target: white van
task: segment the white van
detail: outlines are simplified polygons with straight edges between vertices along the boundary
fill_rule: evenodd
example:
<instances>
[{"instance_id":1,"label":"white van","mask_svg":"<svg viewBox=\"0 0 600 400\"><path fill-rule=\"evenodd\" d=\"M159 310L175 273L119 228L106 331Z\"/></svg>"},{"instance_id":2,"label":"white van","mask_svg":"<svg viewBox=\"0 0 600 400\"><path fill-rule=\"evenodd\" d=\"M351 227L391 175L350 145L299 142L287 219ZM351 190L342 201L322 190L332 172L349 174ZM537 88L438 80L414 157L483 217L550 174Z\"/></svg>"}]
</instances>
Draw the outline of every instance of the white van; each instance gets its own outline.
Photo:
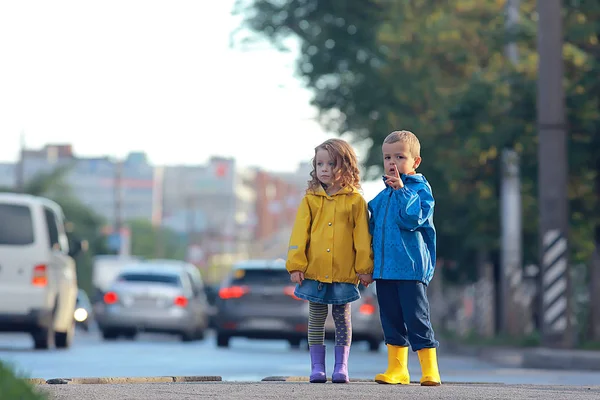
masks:
<instances>
[{"instance_id":1,"label":"white van","mask_svg":"<svg viewBox=\"0 0 600 400\"><path fill-rule=\"evenodd\" d=\"M81 243L73 241L71 250L65 231L63 211L57 203L44 198L12 193L0 193L0 332L26 332L32 335L36 349L63 348L70 347L74 334L75 326L74 313L78 288L77 283L75 262L72 257L81 250Z\"/></svg>"}]
</instances>

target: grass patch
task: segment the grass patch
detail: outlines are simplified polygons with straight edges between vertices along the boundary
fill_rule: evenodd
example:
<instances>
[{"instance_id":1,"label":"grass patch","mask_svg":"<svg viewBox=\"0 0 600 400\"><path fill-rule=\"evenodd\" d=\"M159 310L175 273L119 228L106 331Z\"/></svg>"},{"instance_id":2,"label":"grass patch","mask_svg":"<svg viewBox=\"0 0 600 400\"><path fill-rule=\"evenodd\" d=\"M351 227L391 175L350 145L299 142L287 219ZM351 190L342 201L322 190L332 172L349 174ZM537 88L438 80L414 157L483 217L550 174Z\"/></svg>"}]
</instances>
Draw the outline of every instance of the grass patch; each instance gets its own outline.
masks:
<instances>
[{"instance_id":1,"label":"grass patch","mask_svg":"<svg viewBox=\"0 0 600 400\"><path fill-rule=\"evenodd\" d=\"M12 367L1 361L0 362L0 400L10 400L14 399L25 400L47 400L47 397L42 393L36 391L35 387L22 377L17 375Z\"/></svg>"}]
</instances>

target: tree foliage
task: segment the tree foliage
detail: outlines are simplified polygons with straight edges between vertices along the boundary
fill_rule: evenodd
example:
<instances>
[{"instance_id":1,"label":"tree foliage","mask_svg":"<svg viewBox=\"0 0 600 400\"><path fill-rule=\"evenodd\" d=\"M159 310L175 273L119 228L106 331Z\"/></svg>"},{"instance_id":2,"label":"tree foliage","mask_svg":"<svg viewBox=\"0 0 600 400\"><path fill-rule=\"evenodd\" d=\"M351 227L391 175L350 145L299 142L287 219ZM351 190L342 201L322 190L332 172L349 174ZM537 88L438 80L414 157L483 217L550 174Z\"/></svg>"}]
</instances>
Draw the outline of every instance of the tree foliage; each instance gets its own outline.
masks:
<instances>
[{"instance_id":1,"label":"tree foliage","mask_svg":"<svg viewBox=\"0 0 600 400\"><path fill-rule=\"evenodd\" d=\"M537 145L538 141L536 125L537 27L536 1L521 1L520 20L514 30L507 30L503 0L390 1L382 0L238 0L235 11L244 17L243 27L252 31L250 38L267 39L280 47L292 38L301 44L296 72L313 94L312 103L319 109L321 122L327 129L371 145L365 161L373 178L381 172L380 143L390 131L407 128L418 135L422 143L423 164L420 169L432 184L436 198L436 224L439 230L439 256L471 267L477 251L482 249L497 257L500 233L499 196L502 151L506 148L516 149L521 161L525 263L537 261ZM600 49L598 42L600 3L589 0L564 0L564 51L570 160L569 194L571 202L572 245L574 262L587 261L594 245L592 231L600 222L598 217L600 185L599 103ZM516 64L507 58L504 48L509 41L518 43L519 59Z\"/></svg>"},{"instance_id":2,"label":"tree foliage","mask_svg":"<svg viewBox=\"0 0 600 400\"><path fill-rule=\"evenodd\" d=\"M185 260L187 246L186 241L175 232L162 227L155 227L149 220L134 220L128 222L132 238L131 251L134 255L145 258L165 258L170 259Z\"/></svg>"}]
</instances>

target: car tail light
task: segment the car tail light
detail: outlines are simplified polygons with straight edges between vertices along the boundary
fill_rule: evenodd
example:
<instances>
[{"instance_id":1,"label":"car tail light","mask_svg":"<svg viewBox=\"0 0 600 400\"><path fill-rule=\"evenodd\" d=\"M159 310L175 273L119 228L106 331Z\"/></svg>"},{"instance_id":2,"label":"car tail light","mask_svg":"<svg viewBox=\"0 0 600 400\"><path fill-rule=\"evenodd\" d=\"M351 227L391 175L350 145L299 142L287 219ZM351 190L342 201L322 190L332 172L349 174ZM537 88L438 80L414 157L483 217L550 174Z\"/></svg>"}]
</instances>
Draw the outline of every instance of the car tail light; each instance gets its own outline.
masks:
<instances>
[{"instance_id":1,"label":"car tail light","mask_svg":"<svg viewBox=\"0 0 600 400\"><path fill-rule=\"evenodd\" d=\"M44 287L47 286L48 282L47 271L47 266L45 265L36 265L33 270L33 274L31 284L34 286Z\"/></svg>"},{"instance_id":2,"label":"car tail light","mask_svg":"<svg viewBox=\"0 0 600 400\"><path fill-rule=\"evenodd\" d=\"M177 296L174 300L174 305L180 307L184 308L187 307L188 303L188 299L184 296Z\"/></svg>"},{"instance_id":3,"label":"car tail light","mask_svg":"<svg viewBox=\"0 0 600 400\"><path fill-rule=\"evenodd\" d=\"M286 286L284 289L284 293L288 296L289 296L296 300L303 300L299 298L294 294L295 286Z\"/></svg>"},{"instance_id":4,"label":"car tail light","mask_svg":"<svg viewBox=\"0 0 600 400\"><path fill-rule=\"evenodd\" d=\"M113 304L117 303L118 299L118 297L116 293L114 292L108 292L104 295L103 299L106 304Z\"/></svg>"},{"instance_id":5,"label":"car tail light","mask_svg":"<svg viewBox=\"0 0 600 400\"><path fill-rule=\"evenodd\" d=\"M371 315L375 313L375 307L372 303L372 300L367 298L365 302L359 307L359 313L367 315Z\"/></svg>"},{"instance_id":6,"label":"car tail light","mask_svg":"<svg viewBox=\"0 0 600 400\"><path fill-rule=\"evenodd\" d=\"M249 288L246 286L230 286L232 287L227 287L219 289L219 297L222 299L229 299L240 298L242 297L249 292Z\"/></svg>"}]
</instances>

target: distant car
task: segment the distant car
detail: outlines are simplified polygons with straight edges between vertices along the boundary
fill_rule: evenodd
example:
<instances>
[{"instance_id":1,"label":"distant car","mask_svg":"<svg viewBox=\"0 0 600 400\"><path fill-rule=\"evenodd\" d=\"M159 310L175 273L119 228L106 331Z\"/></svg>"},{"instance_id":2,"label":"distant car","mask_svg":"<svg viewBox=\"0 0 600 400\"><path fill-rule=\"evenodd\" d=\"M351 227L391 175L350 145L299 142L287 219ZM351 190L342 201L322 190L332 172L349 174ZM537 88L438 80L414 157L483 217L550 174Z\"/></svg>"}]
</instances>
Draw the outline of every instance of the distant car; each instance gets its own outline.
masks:
<instances>
[{"instance_id":1,"label":"distant car","mask_svg":"<svg viewBox=\"0 0 600 400\"><path fill-rule=\"evenodd\" d=\"M143 261L123 268L110 288L103 296L103 302L96 310L96 320L104 339L113 340L121 336L133 339L139 331L176 334L181 336L183 341L199 340L203 339L208 325L208 304L199 270L193 265L182 262L167 260Z\"/></svg>"},{"instance_id":2,"label":"distant car","mask_svg":"<svg viewBox=\"0 0 600 400\"><path fill-rule=\"evenodd\" d=\"M92 323L93 323L93 309L89 299L85 291L79 288L77 296L76 307L74 313L74 318L76 322L76 326L84 330L85 331L89 331Z\"/></svg>"},{"instance_id":3,"label":"distant car","mask_svg":"<svg viewBox=\"0 0 600 400\"><path fill-rule=\"evenodd\" d=\"M217 313L215 319L217 347L228 347L231 337L242 337L254 339L278 339L287 340L292 347L296 348L300 346L302 340L306 340L308 319L308 302L294 296L294 286L285 267L285 262L281 260L250 260L235 264L230 274L222 283L215 304L217 308Z\"/></svg>"},{"instance_id":4,"label":"distant car","mask_svg":"<svg viewBox=\"0 0 600 400\"><path fill-rule=\"evenodd\" d=\"M217 309L215 304L218 296L219 287L218 283L214 285L205 285L205 289L207 297L208 302L210 307L209 310L209 327L213 330L216 326L216 321Z\"/></svg>"},{"instance_id":5,"label":"distant car","mask_svg":"<svg viewBox=\"0 0 600 400\"><path fill-rule=\"evenodd\" d=\"M384 340L380 319L379 310L375 288L375 284L372 284L367 288L360 284L359 289L362 297L358 300L351 303L352 339L353 343L364 341L368 343L370 351L375 352L379 350L381 344ZM326 338L334 340L335 325L330 312L326 321Z\"/></svg>"},{"instance_id":6,"label":"distant car","mask_svg":"<svg viewBox=\"0 0 600 400\"><path fill-rule=\"evenodd\" d=\"M104 295L108 290L110 286L118 275L122 268L130 264L137 264L143 260L139 257L120 255L96 255L93 260L92 273L92 284L93 288L90 294L92 304L101 303Z\"/></svg>"},{"instance_id":7,"label":"distant car","mask_svg":"<svg viewBox=\"0 0 600 400\"><path fill-rule=\"evenodd\" d=\"M66 348L71 346L75 330L74 312L78 287L76 273L76 266L73 257L82 250L81 242L69 239L65 231L63 211L59 205L49 199L22 194L0 193L0 332L27 332L33 337L35 349Z\"/></svg>"}]
</instances>

